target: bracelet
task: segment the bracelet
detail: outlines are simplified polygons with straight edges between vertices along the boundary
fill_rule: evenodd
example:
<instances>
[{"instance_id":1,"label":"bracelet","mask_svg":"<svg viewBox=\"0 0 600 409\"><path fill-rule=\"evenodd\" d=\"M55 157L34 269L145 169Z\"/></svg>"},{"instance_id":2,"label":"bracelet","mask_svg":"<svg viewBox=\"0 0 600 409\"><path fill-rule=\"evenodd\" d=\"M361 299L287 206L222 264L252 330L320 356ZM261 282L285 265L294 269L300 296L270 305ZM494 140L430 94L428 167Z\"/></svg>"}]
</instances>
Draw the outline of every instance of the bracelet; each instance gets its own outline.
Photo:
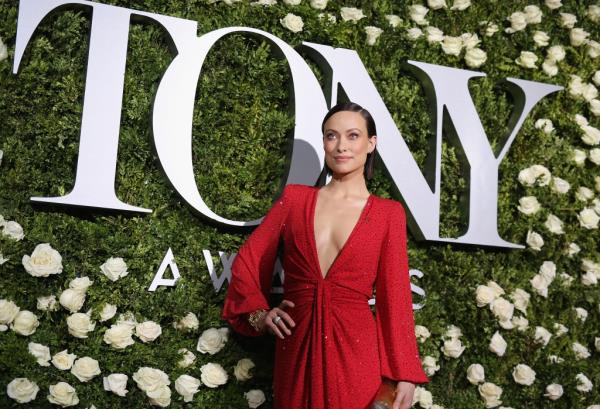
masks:
<instances>
[{"instance_id":1,"label":"bracelet","mask_svg":"<svg viewBox=\"0 0 600 409\"><path fill-rule=\"evenodd\" d=\"M259 309L255 311L254 311L248 315L248 320L250 324L257 332L261 332L261 330L258 324L267 313L267 310L263 309Z\"/></svg>"}]
</instances>

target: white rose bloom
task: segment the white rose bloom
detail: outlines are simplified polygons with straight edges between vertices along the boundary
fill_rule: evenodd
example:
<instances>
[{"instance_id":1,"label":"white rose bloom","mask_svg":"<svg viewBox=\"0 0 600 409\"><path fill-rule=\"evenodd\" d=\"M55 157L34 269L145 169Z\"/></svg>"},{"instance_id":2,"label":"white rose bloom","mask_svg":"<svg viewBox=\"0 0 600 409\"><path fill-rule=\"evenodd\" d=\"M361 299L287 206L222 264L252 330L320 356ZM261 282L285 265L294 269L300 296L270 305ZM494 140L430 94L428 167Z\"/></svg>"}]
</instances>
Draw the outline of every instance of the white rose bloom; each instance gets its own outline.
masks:
<instances>
[{"instance_id":1,"label":"white rose bloom","mask_svg":"<svg viewBox=\"0 0 600 409\"><path fill-rule=\"evenodd\" d=\"M281 25L285 28L295 33L302 31L304 24L302 18L292 13L287 13L285 17L280 20Z\"/></svg>"},{"instance_id":2,"label":"white rose bloom","mask_svg":"<svg viewBox=\"0 0 600 409\"><path fill-rule=\"evenodd\" d=\"M582 166L584 164L587 157L586 152L578 149L574 149L573 152L571 160L578 166Z\"/></svg>"},{"instance_id":3,"label":"white rose bloom","mask_svg":"<svg viewBox=\"0 0 600 409\"><path fill-rule=\"evenodd\" d=\"M517 207L520 212L526 215L532 215L538 212L541 208L540 204L535 196L526 196L519 199L519 204Z\"/></svg>"},{"instance_id":4,"label":"white rose bloom","mask_svg":"<svg viewBox=\"0 0 600 409\"><path fill-rule=\"evenodd\" d=\"M136 325L135 331L135 335L141 340L146 343L153 341L157 338L162 334L162 330L160 325L155 322L151 321L146 321Z\"/></svg>"},{"instance_id":5,"label":"white rose bloom","mask_svg":"<svg viewBox=\"0 0 600 409\"><path fill-rule=\"evenodd\" d=\"M542 31L535 31L534 34L533 38L535 43L538 47L543 47L548 46L550 38L547 33L546 33Z\"/></svg>"},{"instance_id":6,"label":"white rose bloom","mask_svg":"<svg viewBox=\"0 0 600 409\"><path fill-rule=\"evenodd\" d=\"M86 277L78 277L70 281L69 286L69 288L76 290L85 292L93 283L89 278L90 277L84 276Z\"/></svg>"},{"instance_id":7,"label":"white rose bloom","mask_svg":"<svg viewBox=\"0 0 600 409\"><path fill-rule=\"evenodd\" d=\"M576 114L574 118L575 118L575 122L579 125L580 128L583 128L585 126L589 125L589 123L588 119L584 116L580 114ZM582 93L583 91L583 85L582 85L577 92ZM578 82L577 78L573 78L573 82ZM573 76L571 77L575 77L577 76Z\"/></svg>"},{"instance_id":8,"label":"white rose bloom","mask_svg":"<svg viewBox=\"0 0 600 409\"><path fill-rule=\"evenodd\" d=\"M387 14L389 15L385 15L385 18L388 22L391 27L396 28L402 21L402 20L398 15L392 14Z\"/></svg>"},{"instance_id":9,"label":"white rose bloom","mask_svg":"<svg viewBox=\"0 0 600 409\"><path fill-rule=\"evenodd\" d=\"M571 73L570 78L568 85L568 91L570 96L576 99L581 99L584 89L585 85L580 77ZM580 128L583 124L579 121ZM587 122L584 124L587 125Z\"/></svg>"},{"instance_id":10,"label":"white rose bloom","mask_svg":"<svg viewBox=\"0 0 600 409\"><path fill-rule=\"evenodd\" d=\"M50 366L49 362L51 358L49 347L38 343L29 342L28 347L28 352L36 358L37 362L40 366Z\"/></svg>"},{"instance_id":11,"label":"white rose bloom","mask_svg":"<svg viewBox=\"0 0 600 409\"><path fill-rule=\"evenodd\" d=\"M575 341L572 345L572 349L577 359L585 359L589 358L590 354L588 349L583 345Z\"/></svg>"},{"instance_id":12,"label":"white rose bloom","mask_svg":"<svg viewBox=\"0 0 600 409\"><path fill-rule=\"evenodd\" d=\"M560 16L560 24L562 27L569 28L569 29L573 28L576 22L577 22L577 18L574 14L568 13L562 13L561 11Z\"/></svg>"},{"instance_id":13,"label":"white rose bloom","mask_svg":"<svg viewBox=\"0 0 600 409\"><path fill-rule=\"evenodd\" d=\"M532 69L537 67L535 63L538 59L538 58L533 52L527 51L521 51L520 56L516 59L515 60L516 64L522 67Z\"/></svg>"},{"instance_id":14,"label":"white rose bloom","mask_svg":"<svg viewBox=\"0 0 600 409\"><path fill-rule=\"evenodd\" d=\"M513 368L512 375L515 382L519 384L528 386L532 385L535 380L536 372L532 368L525 364L518 364Z\"/></svg>"},{"instance_id":15,"label":"white rose bloom","mask_svg":"<svg viewBox=\"0 0 600 409\"><path fill-rule=\"evenodd\" d=\"M594 116L600 116L600 100L596 99L592 99L590 102L589 100L590 110Z\"/></svg>"},{"instance_id":16,"label":"white rose bloom","mask_svg":"<svg viewBox=\"0 0 600 409\"><path fill-rule=\"evenodd\" d=\"M31 312L27 310L20 310L15 317L13 321L10 325L11 329L15 331L16 333L21 335L28 336L34 333L39 325L39 322L37 316Z\"/></svg>"},{"instance_id":17,"label":"white rose bloom","mask_svg":"<svg viewBox=\"0 0 600 409\"><path fill-rule=\"evenodd\" d=\"M583 126L582 129L584 133L581 139L583 142L589 145L598 145L600 142L600 130L594 127L590 126Z\"/></svg>"},{"instance_id":18,"label":"white rose bloom","mask_svg":"<svg viewBox=\"0 0 600 409\"><path fill-rule=\"evenodd\" d=\"M136 319L133 313L129 311L125 312L127 313L120 314L117 320L117 324L120 324L128 326L133 330L136 327L137 323Z\"/></svg>"},{"instance_id":19,"label":"white rose bloom","mask_svg":"<svg viewBox=\"0 0 600 409\"><path fill-rule=\"evenodd\" d=\"M535 164L527 168L522 170L519 174L518 178L521 183L526 186L533 186L535 183L539 186L545 186L549 184L551 180L551 173L544 165Z\"/></svg>"},{"instance_id":20,"label":"white rose bloom","mask_svg":"<svg viewBox=\"0 0 600 409\"><path fill-rule=\"evenodd\" d=\"M37 298L37 309L43 311L54 311L58 309L58 303L55 295L50 295L48 296L41 296Z\"/></svg>"},{"instance_id":21,"label":"white rose bloom","mask_svg":"<svg viewBox=\"0 0 600 409\"><path fill-rule=\"evenodd\" d=\"M90 380L101 373L99 366L98 361L92 358L88 357L83 357L78 359L74 362L70 372L82 382L86 382Z\"/></svg>"},{"instance_id":22,"label":"white rose bloom","mask_svg":"<svg viewBox=\"0 0 600 409\"><path fill-rule=\"evenodd\" d=\"M301 3L301 0L283 0L284 4L293 6Z\"/></svg>"},{"instance_id":23,"label":"white rose bloom","mask_svg":"<svg viewBox=\"0 0 600 409\"><path fill-rule=\"evenodd\" d=\"M577 387L576 388L578 391L586 393L591 391L593 389L593 385L589 378L588 378L582 373L580 373L576 375L576 379L578 383Z\"/></svg>"},{"instance_id":24,"label":"white rose bloom","mask_svg":"<svg viewBox=\"0 0 600 409\"><path fill-rule=\"evenodd\" d=\"M123 349L130 345L133 345L135 342L132 337L132 327L124 324L113 324L104 334L103 340L106 343L117 349Z\"/></svg>"},{"instance_id":25,"label":"white rose bloom","mask_svg":"<svg viewBox=\"0 0 600 409\"><path fill-rule=\"evenodd\" d=\"M145 392L150 399L149 400L150 404L162 407L166 407L170 405L171 401L171 389L167 386L162 386L157 389Z\"/></svg>"},{"instance_id":26,"label":"white rose bloom","mask_svg":"<svg viewBox=\"0 0 600 409\"><path fill-rule=\"evenodd\" d=\"M328 1L329 0L310 0L310 5L312 8L321 10L326 8Z\"/></svg>"},{"instance_id":27,"label":"white rose bloom","mask_svg":"<svg viewBox=\"0 0 600 409\"><path fill-rule=\"evenodd\" d=\"M544 245L544 241L541 235L536 232L529 230L527 234L526 241L527 245L533 250L537 251L541 251L541 247Z\"/></svg>"},{"instance_id":28,"label":"white rose bloom","mask_svg":"<svg viewBox=\"0 0 600 409\"><path fill-rule=\"evenodd\" d=\"M196 349L202 353L213 355L219 352L225 345L227 341L226 333L215 328L211 328L204 330L200 337L199 337Z\"/></svg>"},{"instance_id":29,"label":"white rose bloom","mask_svg":"<svg viewBox=\"0 0 600 409\"><path fill-rule=\"evenodd\" d=\"M556 266L554 262L552 261L547 260L542 263L542 264L539 269L539 273L550 283L553 281L556 276Z\"/></svg>"},{"instance_id":30,"label":"white rose bloom","mask_svg":"<svg viewBox=\"0 0 600 409\"><path fill-rule=\"evenodd\" d=\"M562 286L567 287L569 287L573 281L574 279L574 278L566 273L562 272L560 275L560 277L562 281Z\"/></svg>"},{"instance_id":31,"label":"white rose bloom","mask_svg":"<svg viewBox=\"0 0 600 409\"><path fill-rule=\"evenodd\" d=\"M87 334L95 329L95 323L91 321L90 316L85 313L75 313L67 317L68 332L72 335L77 338L88 338Z\"/></svg>"},{"instance_id":32,"label":"white rose bloom","mask_svg":"<svg viewBox=\"0 0 600 409\"><path fill-rule=\"evenodd\" d=\"M558 68L557 63L548 59L545 59L542 64L542 69L545 74L549 76L554 76L558 74Z\"/></svg>"},{"instance_id":33,"label":"white rose bloom","mask_svg":"<svg viewBox=\"0 0 600 409\"><path fill-rule=\"evenodd\" d=\"M256 408L263 404L266 400L265 395L263 391L259 389L253 389L246 392L244 392L244 396L247 400L250 409L251 408Z\"/></svg>"},{"instance_id":34,"label":"white rose bloom","mask_svg":"<svg viewBox=\"0 0 600 409\"><path fill-rule=\"evenodd\" d=\"M534 337L535 342L542 345L544 347L547 345L552 335L550 332L543 327L539 326L536 326Z\"/></svg>"},{"instance_id":35,"label":"white rose bloom","mask_svg":"<svg viewBox=\"0 0 600 409\"><path fill-rule=\"evenodd\" d=\"M581 262L581 267L580 265L581 270L594 274L596 277L600 279L600 263L597 263L589 259L585 258L583 258Z\"/></svg>"},{"instance_id":36,"label":"white rose bloom","mask_svg":"<svg viewBox=\"0 0 600 409\"><path fill-rule=\"evenodd\" d=\"M564 47L563 47L559 45L555 45L548 48L547 53L547 58L552 61L556 62L560 62L561 61L565 58L566 54Z\"/></svg>"},{"instance_id":37,"label":"white rose bloom","mask_svg":"<svg viewBox=\"0 0 600 409\"><path fill-rule=\"evenodd\" d=\"M121 397L125 397L128 392L127 387L128 376L126 374L118 373L113 373L106 377L103 377L103 387L105 391L112 392Z\"/></svg>"},{"instance_id":38,"label":"white rose bloom","mask_svg":"<svg viewBox=\"0 0 600 409\"><path fill-rule=\"evenodd\" d=\"M244 358L239 360L234 368L234 375L238 381L245 381L251 379L253 375L250 370L255 367L255 363L251 359L247 358Z\"/></svg>"},{"instance_id":39,"label":"white rose bloom","mask_svg":"<svg viewBox=\"0 0 600 409\"><path fill-rule=\"evenodd\" d=\"M437 28L432 26L429 26L425 28L426 36L428 43L440 43L442 42L444 38L443 31Z\"/></svg>"},{"instance_id":40,"label":"white rose bloom","mask_svg":"<svg viewBox=\"0 0 600 409\"><path fill-rule=\"evenodd\" d=\"M492 337L489 344L489 350L499 356L503 356L505 354L507 346L507 343L498 331L496 331Z\"/></svg>"},{"instance_id":41,"label":"white rose bloom","mask_svg":"<svg viewBox=\"0 0 600 409\"><path fill-rule=\"evenodd\" d=\"M259 5L268 6L275 5L277 2L277 0L259 0L250 4L253 5Z\"/></svg>"},{"instance_id":42,"label":"white rose bloom","mask_svg":"<svg viewBox=\"0 0 600 409\"><path fill-rule=\"evenodd\" d=\"M497 318L501 321L507 321L511 319L514 311L514 305L507 300L501 297L498 297L490 303L490 309Z\"/></svg>"},{"instance_id":43,"label":"white rose bloom","mask_svg":"<svg viewBox=\"0 0 600 409\"><path fill-rule=\"evenodd\" d=\"M536 293L546 298L547 298L548 292L548 287L550 283L544 276L540 274L536 274L530 281L531 284Z\"/></svg>"},{"instance_id":44,"label":"white rose bloom","mask_svg":"<svg viewBox=\"0 0 600 409\"><path fill-rule=\"evenodd\" d=\"M496 294L494 290L488 286L482 285L478 285L476 289L476 299L478 307L483 307L489 304L496 298Z\"/></svg>"},{"instance_id":45,"label":"white rose bloom","mask_svg":"<svg viewBox=\"0 0 600 409\"><path fill-rule=\"evenodd\" d=\"M132 378L136 383L139 389L145 392L152 391L156 390L162 387L170 385L170 381L166 373L158 369L149 367L140 367L138 371L133 374Z\"/></svg>"},{"instance_id":46,"label":"white rose bloom","mask_svg":"<svg viewBox=\"0 0 600 409\"><path fill-rule=\"evenodd\" d=\"M433 376L440 368L436 360L436 358L428 355L424 357L422 362L423 368L427 376Z\"/></svg>"},{"instance_id":47,"label":"white rose bloom","mask_svg":"<svg viewBox=\"0 0 600 409\"><path fill-rule=\"evenodd\" d=\"M57 369L62 370L68 370L72 368L74 362L77 357L75 354L69 354L67 349L55 354L52 358L52 363Z\"/></svg>"},{"instance_id":48,"label":"white rose bloom","mask_svg":"<svg viewBox=\"0 0 600 409\"><path fill-rule=\"evenodd\" d=\"M21 225L15 221L7 221L3 226L3 234L8 237L14 240L19 241L23 239L25 235L23 229Z\"/></svg>"},{"instance_id":49,"label":"white rose bloom","mask_svg":"<svg viewBox=\"0 0 600 409\"><path fill-rule=\"evenodd\" d=\"M555 334L553 334L557 337L561 336L567 333L568 333L568 328L562 324L560 323L554 323Z\"/></svg>"},{"instance_id":50,"label":"white rose bloom","mask_svg":"<svg viewBox=\"0 0 600 409\"><path fill-rule=\"evenodd\" d=\"M72 313L79 311L82 307L85 301L86 295L84 291L77 290L69 288L62 292L59 298L59 301L61 305Z\"/></svg>"},{"instance_id":51,"label":"white rose bloom","mask_svg":"<svg viewBox=\"0 0 600 409\"><path fill-rule=\"evenodd\" d=\"M562 4L561 0L545 0L545 5L552 10L560 8L562 5Z\"/></svg>"},{"instance_id":52,"label":"white rose bloom","mask_svg":"<svg viewBox=\"0 0 600 409\"><path fill-rule=\"evenodd\" d=\"M354 23L366 17L363 12L362 9L360 9L353 7L341 7L340 12L341 17L345 21L351 21Z\"/></svg>"},{"instance_id":53,"label":"white rose bloom","mask_svg":"<svg viewBox=\"0 0 600 409\"><path fill-rule=\"evenodd\" d=\"M469 7L471 4L471 0L454 0L453 3L452 8L451 6L450 10L455 10L462 11Z\"/></svg>"},{"instance_id":54,"label":"white rose bloom","mask_svg":"<svg viewBox=\"0 0 600 409\"><path fill-rule=\"evenodd\" d=\"M499 399L502 393L502 388L490 382L486 382L478 386L478 390L480 395L485 401L486 408L492 408L500 405L503 402Z\"/></svg>"},{"instance_id":55,"label":"white rose bloom","mask_svg":"<svg viewBox=\"0 0 600 409\"><path fill-rule=\"evenodd\" d=\"M471 364L467 369L467 378L469 382L475 385L476 385L485 381L485 374L484 367L480 364Z\"/></svg>"},{"instance_id":56,"label":"white rose bloom","mask_svg":"<svg viewBox=\"0 0 600 409\"><path fill-rule=\"evenodd\" d=\"M57 274L61 273L63 268L61 255L47 243L41 243L36 246L31 256L25 254L22 259L22 263L27 272L34 277L47 277L52 274Z\"/></svg>"},{"instance_id":57,"label":"white rose bloom","mask_svg":"<svg viewBox=\"0 0 600 409\"><path fill-rule=\"evenodd\" d=\"M178 321L174 322L173 327L179 330L187 331L195 330L199 328L199 321L196 315L192 312L188 312L187 315L182 318Z\"/></svg>"},{"instance_id":58,"label":"white rose bloom","mask_svg":"<svg viewBox=\"0 0 600 409\"><path fill-rule=\"evenodd\" d=\"M505 292L503 288L494 281L493 280L489 280L487 283L488 288L489 286L495 293L497 298L505 294Z\"/></svg>"},{"instance_id":59,"label":"white rose bloom","mask_svg":"<svg viewBox=\"0 0 600 409\"><path fill-rule=\"evenodd\" d=\"M379 37L382 34L383 30L377 27L373 26L367 26L364 28L367 38L367 44L372 46L373 45L374 45L376 41Z\"/></svg>"},{"instance_id":60,"label":"white rose bloom","mask_svg":"<svg viewBox=\"0 0 600 409\"><path fill-rule=\"evenodd\" d=\"M541 118L536 121L534 125L536 129L542 129L543 133L549 134L553 131L555 130L555 129L551 120L546 118Z\"/></svg>"},{"instance_id":61,"label":"white rose bloom","mask_svg":"<svg viewBox=\"0 0 600 409\"><path fill-rule=\"evenodd\" d=\"M526 15L525 13L518 11L511 14L507 19L511 23L511 27L505 29L505 33L513 33L519 31L524 30L527 24Z\"/></svg>"},{"instance_id":62,"label":"white rose bloom","mask_svg":"<svg viewBox=\"0 0 600 409\"><path fill-rule=\"evenodd\" d=\"M600 86L600 70L596 70L592 78L592 80L596 85Z\"/></svg>"},{"instance_id":63,"label":"white rose bloom","mask_svg":"<svg viewBox=\"0 0 600 409\"><path fill-rule=\"evenodd\" d=\"M441 351L443 352L446 357L454 358L458 358L462 353L465 349L461 342L459 338L452 338L444 341L444 345L441 347Z\"/></svg>"},{"instance_id":64,"label":"white rose bloom","mask_svg":"<svg viewBox=\"0 0 600 409\"><path fill-rule=\"evenodd\" d=\"M216 363L207 363L200 368L201 372L201 380L204 385L211 388L215 388L226 383L228 379L227 373L222 366Z\"/></svg>"},{"instance_id":65,"label":"white rose bloom","mask_svg":"<svg viewBox=\"0 0 600 409\"><path fill-rule=\"evenodd\" d=\"M467 32L460 35L462 42L463 47L467 50L473 49L474 48L478 46L481 42L477 34Z\"/></svg>"},{"instance_id":66,"label":"white rose bloom","mask_svg":"<svg viewBox=\"0 0 600 409\"><path fill-rule=\"evenodd\" d=\"M536 24L541 23L542 17L543 14L538 6L533 5L529 5L524 8L525 17L527 24Z\"/></svg>"},{"instance_id":67,"label":"white rose bloom","mask_svg":"<svg viewBox=\"0 0 600 409\"><path fill-rule=\"evenodd\" d=\"M74 406L78 404L79 402L78 396L76 390L69 384L65 382L59 382L56 384L49 386L49 395L47 395L48 401L54 404L59 405L63 407Z\"/></svg>"},{"instance_id":68,"label":"white rose bloom","mask_svg":"<svg viewBox=\"0 0 600 409\"><path fill-rule=\"evenodd\" d=\"M4 299L0 299L0 324L11 324L21 309L12 301Z\"/></svg>"},{"instance_id":69,"label":"white rose bloom","mask_svg":"<svg viewBox=\"0 0 600 409\"><path fill-rule=\"evenodd\" d=\"M421 5L415 4L414 4L409 7L409 15L411 20L412 20L419 25L426 25L429 23L428 22L425 17L429 10L427 7Z\"/></svg>"},{"instance_id":70,"label":"white rose bloom","mask_svg":"<svg viewBox=\"0 0 600 409\"><path fill-rule=\"evenodd\" d=\"M551 190L553 191L560 194L564 194L568 192L570 188L570 184L565 180L555 176L552 177Z\"/></svg>"},{"instance_id":71,"label":"white rose bloom","mask_svg":"<svg viewBox=\"0 0 600 409\"><path fill-rule=\"evenodd\" d=\"M555 215L549 214L546 221L545 221L544 225L551 233L556 234L564 234L563 226L563 222L557 217Z\"/></svg>"},{"instance_id":72,"label":"white rose bloom","mask_svg":"<svg viewBox=\"0 0 600 409\"><path fill-rule=\"evenodd\" d=\"M175 388L178 393L184 398L184 402L192 402L194 394L198 392L198 389L202 382L198 379L188 375L181 375L176 379L175 384Z\"/></svg>"},{"instance_id":73,"label":"white rose bloom","mask_svg":"<svg viewBox=\"0 0 600 409\"><path fill-rule=\"evenodd\" d=\"M433 397L431 392L422 387L417 386L414 392L413 399L414 403L418 403L420 407L425 408L433 408Z\"/></svg>"},{"instance_id":74,"label":"white rose bloom","mask_svg":"<svg viewBox=\"0 0 600 409\"><path fill-rule=\"evenodd\" d=\"M115 258L111 257L104 263L100 266L101 272L106 276L113 282L118 280L118 279L128 275L127 266L123 258L119 257Z\"/></svg>"},{"instance_id":75,"label":"white rose bloom","mask_svg":"<svg viewBox=\"0 0 600 409\"><path fill-rule=\"evenodd\" d=\"M416 40L422 36L423 36L423 33L421 29L417 27L413 27L407 30L407 37L411 40Z\"/></svg>"},{"instance_id":76,"label":"white rose bloom","mask_svg":"<svg viewBox=\"0 0 600 409\"><path fill-rule=\"evenodd\" d=\"M447 4L446 4L445 0L427 0L427 4L429 8L435 10L443 8L447 8Z\"/></svg>"},{"instance_id":77,"label":"white rose bloom","mask_svg":"<svg viewBox=\"0 0 600 409\"><path fill-rule=\"evenodd\" d=\"M596 22L600 21L600 6L598 5L589 5L587 11L586 15L591 21Z\"/></svg>"},{"instance_id":78,"label":"white rose bloom","mask_svg":"<svg viewBox=\"0 0 600 409\"><path fill-rule=\"evenodd\" d=\"M569 36L570 40L570 44L575 47L580 46L586 43L589 33L584 30L581 28L572 28L570 31Z\"/></svg>"},{"instance_id":79,"label":"white rose bloom","mask_svg":"<svg viewBox=\"0 0 600 409\"><path fill-rule=\"evenodd\" d=\"M583 322L587 319L588 315L588 311L583 308L579 307L576 307L575 310L577 318L581 320Z\"/></svg>"},{"instance_id":80,"label":"white rose bloom","mask_svg":"<svg viewBox=\"0 0 600 409\"><path fill-rule=\"evenodd\" d=\"M185 348L182 348L177 351L184 356L182 358L178 363L178 367L186 368L194 364L196 357L192 352Z\"/></svg>"},{"instance_id":81,"label":"white rose bloom","mask_svg":"<svg viewBox=\"0 0 600 409\"><path fill-rule=\"evenodd\" d=\"M317 16L320 20L326 18L328 23L336 23L337 19L336 16L330 13L319 13Z\"/></svg>"},{"instance_id":82,"label":"white rose bloom","mask_svg":"<svg viewBox=\"0 0 600 409\"><path fill-rule=\"evenodd\" d=\"M582 275L581 280L583 285L588 286L597 285L598 283L598 278L593 273L589 272Z\"/></svg>"},{"instance_id":83,"label":"white rose bloom","mask_svg":"<svg viewBox=\"0 0 600 409\"><path fill-rule=\"evenodd\" d=\"M487 37L491 37L492 36L497 32L499 31L499 28L497 24L492 22L487 22L485 25L485 29L484 33Z\"/></svg>"},{"instance_id":84,"label":"white rose bloom","mask_svg":"<svg viewBox=\"0 0 600 409\"><path fill-rule=\"evenodd\" d=\"M598 91L596 87L592 84L591 83L587 83L583 85L582 89L582 93L581 95L586 102L590 102L591 101L598 96Z\"/></svg>"},{"instance_id":85,"label":"white rose bloom","mask_svg":"<svg viewBox=\"0 0 600 409\"><path fill-rule=\"evenodd\" d=\"M582 186L577 189L575 196L578 200L583 201L585 202L594 198L594 192L590 189L586 187Z\"/></svg>"},{"instance_id":86,"label":"white rose bloom","mask_svg":"<svg viewBox=\"0 0 600 409\"><path fill-rule=\"evenodd\" d=\"M521 316L513 316L512 321L511 319L513 326L518 329L517 330L522 332L526 330L529 326L529 322L525 317Z\"/></svg>"},{"instance_id":87,"label":"white rose bloom","mask_svg":"<svg viewBox=\"0 0 600 409\"><path fill-rule=\"evenodd\" d=\"M451 55L458 56L462 49L462 40L460 36L450 36L446 35L443 40L441 44L442 45L442 49L446 54Z\"/></svg>"},{"instance_id":88,"label":"white rose bloom","mask_svg":"<svg viewBox=\"0 0 600 409\"><path fill-rule=\"evenodd\" d=\"M562 385L554 383L549 385L546 388L546 393L544 393L544 396L551 400L556 400L560 398L563 394L563 389Z\"/></svg>"},{"instance_id":89,"label":"white rose bloom","mask_svg":"<svg viewBox=\"0 0 600 409\"><path fill-rule=\"evenodd\" d=\"M588 229L597 229L600 218L596 212L591 208L584 208L577 216L581 227Z\"/></svg>"},{"instance_id":90,"label":"white rose bloom","mask_svg":"<svg viewBox=\"0 0 600 409\"><path fill-rule=\"evenodd\" d=\"M415 328L415 335L418 341L421 342L425 342L431 335L430 331L424 326L420 325L416 325Z\"/></svg>"},{"instance_id":91,"label":"white rose bloom","mask_svg":"<svg viewBox=\"0 0 600 409\"><path fill-rule=\"evenodd\" d=\"M587 49L587 54L590 58L594 59L598 58L599 55L600 57L600 43L594 40L588 40L585 42Z\"/></svg>"},{"instance_id":92,"label":"white rose bloom","mask_svg":"<svg viewBox=\"0 0 600 409\"><path fill-rule=\"evenodd\" d=\"M527 308L530 302L530 294L522 289L521 288L517 288L510 294L510 298L513 300L515 308L520 311L524 314L527 314Z\"/></svg>"},{"instance_id":93,"label":"white rose bloom","mask_svg":"<svg viewBox=\"0 0 600 409\"><path fill-rule=\"evenodd\" d=\"M107 303L105 303L100 313L100 322L104 322L112 318L113 318L117 311L117 307L118 306Z\"/></svg>"},{"instance_id":94,"label":"white rose bloom","mask_svg":"<svg viewBox=\"0 0 600 409\"><path fill-rule=\"evenodd\" d=\"M27 403L35 400L39 389L38 385L34 382L26 378L14 378L7 386L7 395L12 399L20 403Z\"/></svg>"}]
</instances>

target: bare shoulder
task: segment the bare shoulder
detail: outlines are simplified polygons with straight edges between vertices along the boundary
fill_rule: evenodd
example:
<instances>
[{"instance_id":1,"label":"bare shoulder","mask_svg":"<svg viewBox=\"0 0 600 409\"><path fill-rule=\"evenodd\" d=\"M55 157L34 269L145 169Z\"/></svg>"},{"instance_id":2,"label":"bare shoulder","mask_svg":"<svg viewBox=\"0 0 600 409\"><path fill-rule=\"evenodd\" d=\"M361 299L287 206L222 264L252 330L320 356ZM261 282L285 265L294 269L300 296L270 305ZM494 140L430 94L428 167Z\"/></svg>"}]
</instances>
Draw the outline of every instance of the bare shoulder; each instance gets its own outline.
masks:
<instances>
[{"instance_id":1,"label":"bare shoulder","mask_svg":"<svg viewBox=\"0 0 600 409\"><path fill-rule=\"evenodd\" d=\"M286 185L283 190L286 194L291 195L297 195L306 193L309 189L313 189L315 188L307 185L292 183Z\"/></svg>"},{"instance_id":2,"label":"bare shoulder","mask_svg":"<svg viewBox=\"0 0 600 409\"><path fill-rule=\"evenodd\" d=\"M396 216L400 215L404 216L405 212L404 207L400 201L393 199L389 198L385 198L377 196L373 196L381 203L381 208L385 209L386 213L391 216Z\"/></svg>"}]
</instances>

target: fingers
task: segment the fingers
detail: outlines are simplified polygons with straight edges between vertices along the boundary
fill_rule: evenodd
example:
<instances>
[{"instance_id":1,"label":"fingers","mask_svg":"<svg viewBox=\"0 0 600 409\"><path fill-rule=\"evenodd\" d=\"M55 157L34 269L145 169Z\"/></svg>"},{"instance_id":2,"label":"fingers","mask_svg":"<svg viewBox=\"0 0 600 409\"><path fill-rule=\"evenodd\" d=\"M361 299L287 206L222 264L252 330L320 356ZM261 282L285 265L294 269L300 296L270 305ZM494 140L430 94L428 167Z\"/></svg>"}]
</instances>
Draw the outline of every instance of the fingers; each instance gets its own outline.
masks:
<instances>
[{"instance_id":1,"label":"fingers","mask_svg":"<svg viewBox=\"0 0 600 409\"><path fill-rule=\"evenodd\" d=\"M284 337L282 331L286 333L287 335L291 335L291 330L286 326L295 327L295 323L289 314L282 310L280 307L290 307L294 307L296 305L291 301L287 300L283 300L280 305L281 306L273 308L265 317L265 325L269 328L271 333L283 339ZM282 319L278 319L276 323L274 321L278 315Z\"/></svg>"}]
</instances>

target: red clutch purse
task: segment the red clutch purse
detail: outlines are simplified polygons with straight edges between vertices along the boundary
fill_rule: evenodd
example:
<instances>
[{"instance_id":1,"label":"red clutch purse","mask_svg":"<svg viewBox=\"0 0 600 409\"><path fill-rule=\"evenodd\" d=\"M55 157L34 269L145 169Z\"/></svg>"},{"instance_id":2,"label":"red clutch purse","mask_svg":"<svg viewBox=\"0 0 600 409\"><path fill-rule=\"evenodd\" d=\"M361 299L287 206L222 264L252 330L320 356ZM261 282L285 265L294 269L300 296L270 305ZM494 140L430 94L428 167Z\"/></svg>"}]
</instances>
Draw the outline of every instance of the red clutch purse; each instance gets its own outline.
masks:
<instances>
[{"instance_id":1,"label":"red clutch purse","mask_svg":"<svg viewBox=\"0 0 600 409\"><path fill-rule=\"evenodd\" d=\"M366 409L391 409L395 398L397 382L384 377L380 386L374 398Z\"/></svg>"}]
</instances>

